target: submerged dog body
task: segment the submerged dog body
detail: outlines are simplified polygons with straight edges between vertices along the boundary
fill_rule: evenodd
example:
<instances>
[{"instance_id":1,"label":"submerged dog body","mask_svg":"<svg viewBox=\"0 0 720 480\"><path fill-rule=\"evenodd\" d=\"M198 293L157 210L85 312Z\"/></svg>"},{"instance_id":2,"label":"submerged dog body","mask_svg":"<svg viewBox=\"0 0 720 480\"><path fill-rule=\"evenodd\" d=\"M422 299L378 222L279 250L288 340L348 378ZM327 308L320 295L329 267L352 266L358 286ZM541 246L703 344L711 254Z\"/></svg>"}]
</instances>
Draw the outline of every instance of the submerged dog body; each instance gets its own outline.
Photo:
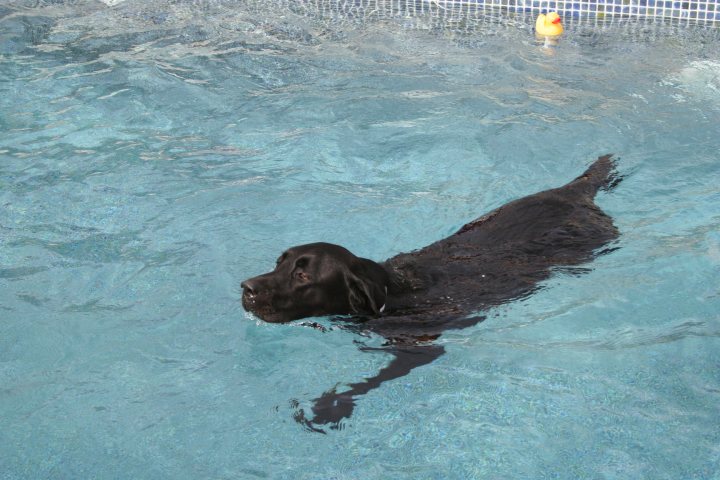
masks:
<instances>
[{"instance_id":1,"label":"submerged dog body","mask_svg":"<svg viewBox=\"0 0 720 480\"><path fill-rule=\"evenodd\" d=\"M617 237L618 233L611 219L593 202L597 191L611 186L617 181L613 174L613 162L608 154L596 160L584 174L562 187L544 191L511 202L465 225L453 235L414 252L400 254L381 263L358 257L342 247L326 243L315 243L291 248L282 254L273 271L242 282L244 308L267 322L283 322L312 316L353 315L343 320L387 338L390 351L396 358L375 377L351 386L349 390L338 395L333 389L315 401L313 424L335 422L350 415L355 397L389 379L407 374L414 367L427 363L443 353L442 347L427 344L447 329L465 327L483 320L478 314L482 310L529 294L558 267L573 267L590 260L599 250Z\"/></svg>"}]
</instances>

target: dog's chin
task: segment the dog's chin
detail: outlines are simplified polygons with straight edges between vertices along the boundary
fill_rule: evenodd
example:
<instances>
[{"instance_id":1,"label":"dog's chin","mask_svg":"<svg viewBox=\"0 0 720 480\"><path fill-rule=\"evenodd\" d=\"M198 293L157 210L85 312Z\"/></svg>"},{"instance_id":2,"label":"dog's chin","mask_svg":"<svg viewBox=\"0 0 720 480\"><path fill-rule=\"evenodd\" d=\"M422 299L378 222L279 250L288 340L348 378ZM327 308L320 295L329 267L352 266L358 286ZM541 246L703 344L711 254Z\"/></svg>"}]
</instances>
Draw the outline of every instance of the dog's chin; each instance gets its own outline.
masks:
<instances>
[{"instance_id":1,"label":"dog's chin","mask_svg":"<svg viewBox=\"0 0 720 480\"><path fill-rule=\"evenodd\" d=\"M245 308L245 310L264 322L269 323L286 323L292 320L274 312L266 310L258 310Z\"/></svg>"},{"instance_id":2,"label":"dog's chin","mask_svg":"<svg viewBox=\"0 0 720 480\"><path fill-rule=\"evenodd\" d=\"M243 298L242 304L244 309L249 313L261 320L268 323L286 323L292 321L293 319L276 311L270 306L259 306Z\"/></svg>"},{"instance_id":3,"label":"dog's chin","mask_svg":"<svg viewBox=\"0 0 720 480\"><path fill-rule=\"evenodd\" d=\"M262 321L266 322L267 323L278 323L276 324L287 323L293 320L276 315L265 315L264 317L260 317Z\"/></svg>"}]
</instances>

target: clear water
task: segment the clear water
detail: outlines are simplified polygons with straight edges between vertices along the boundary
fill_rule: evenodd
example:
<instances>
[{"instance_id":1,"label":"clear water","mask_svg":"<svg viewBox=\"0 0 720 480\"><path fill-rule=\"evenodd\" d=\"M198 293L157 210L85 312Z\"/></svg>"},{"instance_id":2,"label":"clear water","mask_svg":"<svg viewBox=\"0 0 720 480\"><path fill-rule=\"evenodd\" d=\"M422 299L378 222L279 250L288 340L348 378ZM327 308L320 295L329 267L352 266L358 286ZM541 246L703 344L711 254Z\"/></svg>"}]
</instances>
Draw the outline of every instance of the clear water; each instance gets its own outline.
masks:
<instances>
[{"instance_id":1,"label":"clear water","mask_svg":"<svg viewBox=\"0 0 720 480\"><path fill-rule=\"evenodd\" d=\"M81 2L0 8L0 478L335 479L599 478L718 479L720 462L720 49L717 37L688 32L642 41L625 34L581 35L569 32L556 49L541 49L527 28L492 27L465 37L404 29L395 22L329 24L258 5L128 1L113 8ZM324 435L304 431L291 417L325 390L373 375L389 359L384 353L360 353L350 332L264 324L246 315L239 304L239 281L266 270L284 247L315 240L342 243L359 255L379 260L442 238L469 220L509 200L566 182L606 151L619 154L623 183L597 200L621 228L620 249L596 260L586 275L555 275L537 294L493 311L482 325L442 336L446 356L366 395L341 430Z\"/></svg>"}]
</instances>

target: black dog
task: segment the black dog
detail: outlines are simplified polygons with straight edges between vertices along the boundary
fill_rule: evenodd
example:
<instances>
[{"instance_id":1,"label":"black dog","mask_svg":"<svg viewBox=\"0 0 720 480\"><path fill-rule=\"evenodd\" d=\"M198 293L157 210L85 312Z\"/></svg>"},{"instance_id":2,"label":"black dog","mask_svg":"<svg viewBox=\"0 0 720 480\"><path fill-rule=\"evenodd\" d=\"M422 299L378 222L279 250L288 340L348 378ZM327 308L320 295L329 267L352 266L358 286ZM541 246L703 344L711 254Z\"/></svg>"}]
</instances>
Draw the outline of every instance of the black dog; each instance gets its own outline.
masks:
<instances>
[{"instance_id":1,"label":"black dog","mask_svg":"<svg viewBox=\"0 0 720 480\"><path fill-rule=\"evenodd\" d=\"M336 429L340 420L351 416L355 397L377 387L384 381L406 375L414 368L432 361L444 352L444 347L430 344L445 330L473 325L483 320L478 311L531 294L541 281L549 277L554 267L571 267L588 261L619 234L612 221L593 201L598 189L613 187L619 180L614 174L612 156L606 155L595 161L584 174L562 187L541 192L513 201L466 225L453 235L414 252L401 254L381 263L358 257L342 247L324 242L292 247L281 255L274 271L243 281L242 303L245 309L268 322L284 322L312 316L352 315L341 319L352 328L381 335L387 339L386 349L396 357L374 377L352 385L344 392L328 391L315 401L313 420L306 420L301 410L295 419L316 431L314 425L331 423Z\"/></svg>"}]
</instances>

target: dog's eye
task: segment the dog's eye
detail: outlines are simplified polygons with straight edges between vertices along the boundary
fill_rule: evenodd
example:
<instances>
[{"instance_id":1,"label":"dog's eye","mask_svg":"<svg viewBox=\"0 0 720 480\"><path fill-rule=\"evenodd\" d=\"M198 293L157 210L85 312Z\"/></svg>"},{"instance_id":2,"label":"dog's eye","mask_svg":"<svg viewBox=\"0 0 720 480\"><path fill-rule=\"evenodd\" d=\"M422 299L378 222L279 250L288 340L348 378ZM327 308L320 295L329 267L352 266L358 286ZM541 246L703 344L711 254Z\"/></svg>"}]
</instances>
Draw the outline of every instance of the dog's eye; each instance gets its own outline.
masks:
<instances>
[{"instance_id":1,"label":"dog's eye","mask_svg":"<svg viewBox=\"0 0 720 480\"><path fill-rule=\"evenodd\" d=\"M304 257L301 257L296 260L295 265L296 268L306 268L309 262L308 258Z\"/></svg>"},{"instance_id":2,"label":"dog's eye","mask_svg":"<svg viewBox=\"0 0 720 480\"><path fill-rule=\"evenodd\" d=\"M288 255L287 253L283 253L276 261L276 266L280 265L287 257Z\"/></svg>"}]
</instances>

